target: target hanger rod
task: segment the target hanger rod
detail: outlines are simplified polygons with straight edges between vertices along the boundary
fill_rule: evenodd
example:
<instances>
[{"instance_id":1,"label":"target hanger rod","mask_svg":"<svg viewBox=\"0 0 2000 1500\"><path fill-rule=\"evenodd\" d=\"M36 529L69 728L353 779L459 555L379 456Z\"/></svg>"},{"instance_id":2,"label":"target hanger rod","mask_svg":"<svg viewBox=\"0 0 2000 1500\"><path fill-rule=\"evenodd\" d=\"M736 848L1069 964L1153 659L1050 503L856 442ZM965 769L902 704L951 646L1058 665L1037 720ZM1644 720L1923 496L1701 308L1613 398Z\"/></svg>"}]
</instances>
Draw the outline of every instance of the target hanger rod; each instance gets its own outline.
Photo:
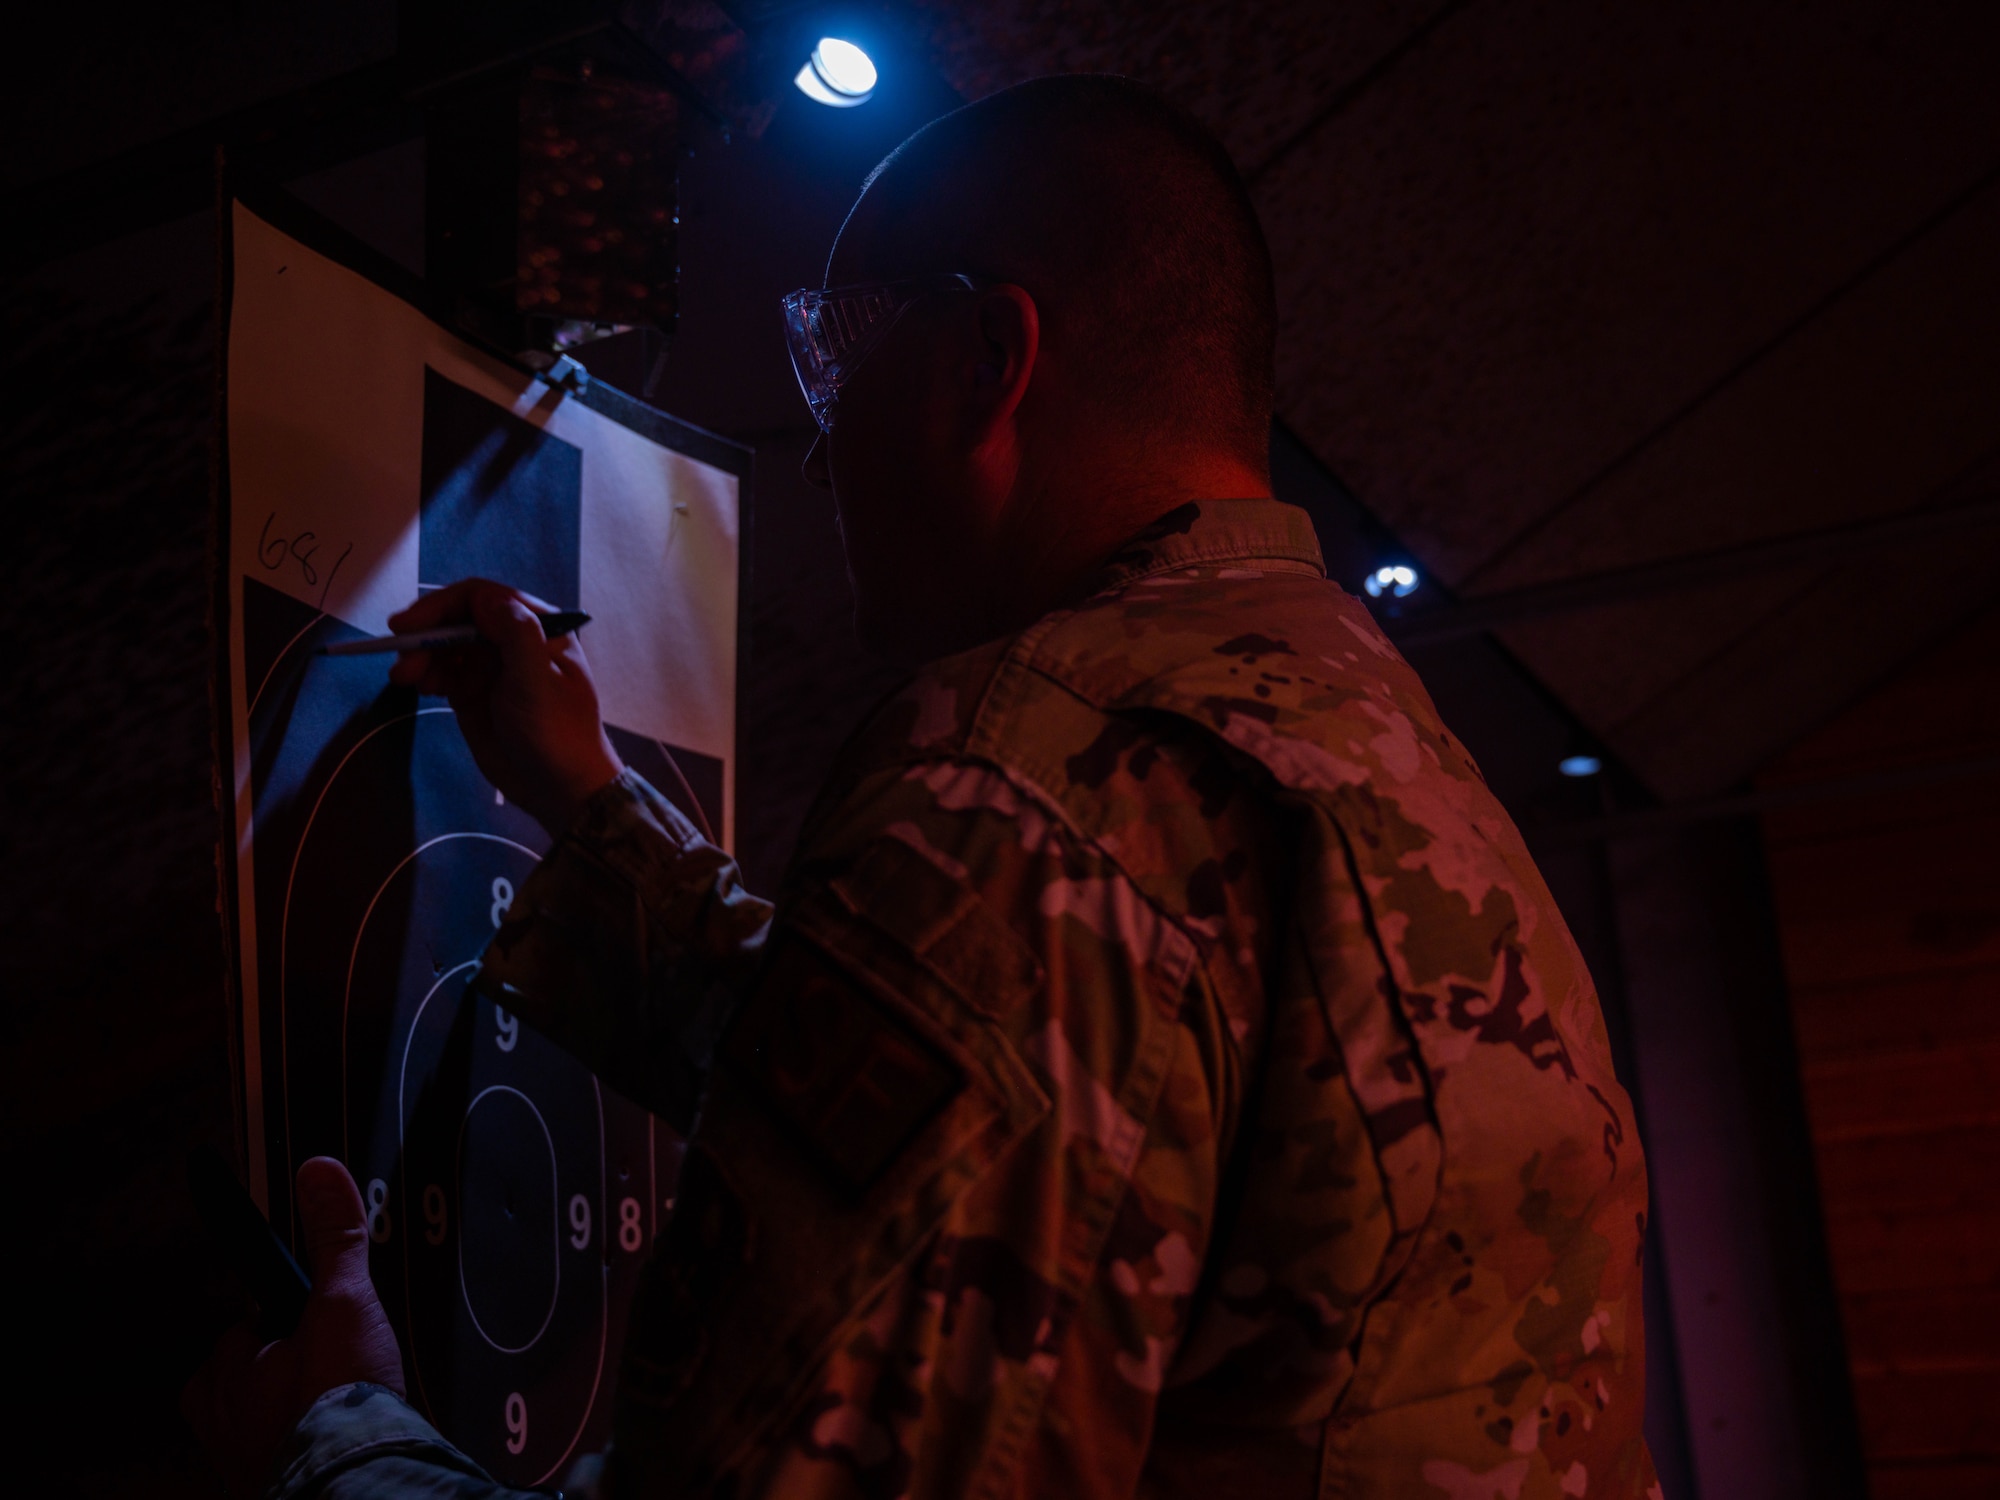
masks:
<instances>
[{"instance_id":1,"label":"target hanger rod","mask_svg":"<svg viewBox=\"0 0 2000 1500\"><path fill-rule=\"evenodd\" d=\"M322 648L317 654L329 656L348 656L394 652L401 653L472 644L483 638L475 625L463 624L417 632L339 642ZM589 615L579 611L559 611L538 616L545 638L552 640L574 632L590 621Z\"/></svg>"}]
</instances>

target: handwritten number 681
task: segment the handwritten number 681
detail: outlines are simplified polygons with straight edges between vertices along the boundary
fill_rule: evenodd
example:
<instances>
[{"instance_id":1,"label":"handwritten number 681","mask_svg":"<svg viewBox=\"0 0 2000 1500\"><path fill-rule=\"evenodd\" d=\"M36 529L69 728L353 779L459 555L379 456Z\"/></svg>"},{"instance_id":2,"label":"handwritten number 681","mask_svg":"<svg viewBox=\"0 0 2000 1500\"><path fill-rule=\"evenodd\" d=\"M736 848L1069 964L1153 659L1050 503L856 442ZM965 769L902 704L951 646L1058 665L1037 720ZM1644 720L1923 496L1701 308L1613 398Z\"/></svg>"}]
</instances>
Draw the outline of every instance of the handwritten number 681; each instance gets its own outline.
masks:
<instances>
[{"instance_id":1,"label":"handwritten number 681","mask_svg":"<svg viewBox=\"0 0 2000 1500\"><path fill-rule=\"evenodd\" d=\"M302 531L292 537L274 536L271 531L276 518L273 512L268 515L261 529L257 549L258 562L268 571L279 571L289 563L296 564L305 587L321 586L318 607L322 613L335 576L354 547L351 541L344 547L326 572L323 582L316 561L322 546L314 531Z\"/></svg>"}]
</instances>

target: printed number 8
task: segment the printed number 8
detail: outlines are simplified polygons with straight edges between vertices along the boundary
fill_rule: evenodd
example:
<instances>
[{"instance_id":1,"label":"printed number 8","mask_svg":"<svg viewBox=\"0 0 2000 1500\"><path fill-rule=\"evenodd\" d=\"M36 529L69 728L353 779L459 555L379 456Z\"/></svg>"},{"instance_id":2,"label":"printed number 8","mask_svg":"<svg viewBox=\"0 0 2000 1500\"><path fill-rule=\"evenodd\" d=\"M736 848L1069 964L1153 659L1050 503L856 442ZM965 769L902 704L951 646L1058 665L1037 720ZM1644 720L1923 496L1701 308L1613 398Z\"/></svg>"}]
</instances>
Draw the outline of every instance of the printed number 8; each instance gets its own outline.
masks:
<instances>
[{"instance_id":1,"label":"printed number 8","mask_svg":"<svg viewBox=\"0 0 2000 1500\"><path fill-rule=\"evenodd\" d=\"M619 1210L619 1246L628 1253L639 1251L642 1241L642 1233L640 1221L641 1205L637 1199L629 1196L621 1200Z\"/></svg>"},{"instance_id":2,"label":"printed number 8","mask_svg":"<svg viewBox=\"0 0 2000 1500\"><path fill-rule=\"evenodd\" d=\"M507 1395L505 1406L505 1423L509 1436L506 1442L507 1451L518 1456L525 1448L527 1440L527 1413L524 1397L518 1392Z\"/></svg>"},{"instance_id":3,"label":"printed number 8","mask_svg":"<svg viewBox=\"0 0 2000 1500\"><path fill-rule=\"evenodd\" d=\"M489 912L490 923L496 930L500 927L514 898L514 890L509 880L504 877L498 877L493 880L491 887L492 902Z\"/></svg>"},{"instance_id":4,"label":"printed number 8","mask_svg":"<svg viewBox=\"0 0 2000 1500\"><path fill-rule=\"evenodd\" d=\"M371 1179L366 1186L366 1202L368 1211L367 1226L369 1236L372 1241L379 1244L388 1242L392 1232L391 1217L387 1208L388 1190L386 1182L381 1179Z\"/></svg>"}]
</instances>

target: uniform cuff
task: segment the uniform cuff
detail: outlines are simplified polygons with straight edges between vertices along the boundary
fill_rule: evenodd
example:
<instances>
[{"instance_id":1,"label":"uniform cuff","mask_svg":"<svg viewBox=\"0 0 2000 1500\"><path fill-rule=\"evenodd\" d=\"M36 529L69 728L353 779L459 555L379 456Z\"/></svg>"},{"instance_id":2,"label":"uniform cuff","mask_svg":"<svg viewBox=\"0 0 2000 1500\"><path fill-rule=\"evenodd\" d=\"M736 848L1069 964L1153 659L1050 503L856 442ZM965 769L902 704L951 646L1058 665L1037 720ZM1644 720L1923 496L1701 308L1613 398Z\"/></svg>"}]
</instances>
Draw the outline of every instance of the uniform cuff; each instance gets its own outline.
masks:
<instances>
[{"instance_id":1,"label":"uniform cuff","mask_svg":"<svg viewBox=\"0 0 2000 1500\"><path fill-rule=\"evenodd\" d=\"M567 845L592 853L640 886L658 877L663 855L671 865L673 856L706 843L698 828L682 811L629 766L585 800L570 828L565 831L552 854Z\"/></svg>"},{"instance_id":2,"label":"uniform cuff","mask_svg":"<svg viewBox=\"0 0 2000 1500\"><path fill-rule=\"evenodd\" d=\"M559 838L524 885L515 908L525 918L547 910L563 918L576 903L568 897L588 891L598 899L614 890L624 903L636 895L650 924L682 940L691 937L713 892L717 873L732 864L675 805L628 767L587 799L572 825ZM496 954L508 945L495 944Z\"/></svg>"},{"instance_id":3,"label":"uniform cuff","mask_svg":"<svg viewBox=\"0 0 2000 1500\"><path fill-rule=\"evenodd\" d=\"M478 994L523 1018L621 1091L685 1131L689 1127L717 1032L729 1011L736 980L759 950L771 907L743 890L735 863L639 775L628 769L593 795L520 889L483 957L473 983Z\"/></svg>"},{"instance_id":4,"label":"uniform cuff","mask_svg":"<svg viewBox=\"0 0 2000 1500\"><path fill-rule=\"evenodd\" d=\"M368 1382L336 1387L319 1398L292 1429L278 1455L275 1480L267 1493L269 1500L300 1500L322 1493L336 1478L371 1460L389 1458L412 1460L490 1483L490 1478L478 1465L446 1441L425 1419L390 1389Z\"/></svg>"}]
</instances>

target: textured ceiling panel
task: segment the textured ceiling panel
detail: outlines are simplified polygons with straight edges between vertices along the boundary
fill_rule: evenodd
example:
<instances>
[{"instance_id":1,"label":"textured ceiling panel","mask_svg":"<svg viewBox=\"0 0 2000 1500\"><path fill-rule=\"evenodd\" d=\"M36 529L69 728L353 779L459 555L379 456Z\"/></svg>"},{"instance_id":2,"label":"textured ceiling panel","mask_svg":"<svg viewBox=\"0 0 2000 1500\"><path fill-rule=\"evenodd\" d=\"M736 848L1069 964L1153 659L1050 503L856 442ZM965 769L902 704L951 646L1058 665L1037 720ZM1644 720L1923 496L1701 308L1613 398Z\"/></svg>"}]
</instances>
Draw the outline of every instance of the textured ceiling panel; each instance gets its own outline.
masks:
<instances>
[{"instance_id":1,"label":"textured ceiling panel","mask_svg":"<svg viewBox=\"0 0 2000 1500\"><path fill-rule=\"evenodd\" d=\"M2000 185L1995 185L1722 390L1540 532L1495 577L1502 585L1573 575L1940 504L2000 496L2000 298L1978 292L2000 255ZM1787 603L1811 589L1816 572L1796 572L1537 623L1507 632L1509 646L1661 790L1706 792L1727 783L1839 705L1843 676L1855 686L1881 670L1884 643L1917 644L1957 601L1987 585L2000 538L1971 537L1955 542L1944 559L1935 550L1884 554L1877 565L1885 576L1905 569L1925 578L1917 588L1845 587L1815 610ZM1746 700L1712 752L1700 750L1687 730L1731 692ZM1842 634L1858 621L1873 643L1853 645ZM1823 618L1830 634L1817 643L1810 621Z\"/></svg>"},{"instance_id":2,"label":"textured ceiling panel","mask_svg":"<svg viewBox=\"0 0 2000 1500\"><path fill-rule=\"evenodd\" d=\"M1251 171L1311 127L1358 80L1432 15L1455 7L1435 0L1363 0L1335 5L1307 0L1258 4L1196 3L1161 4L1156 0L973 0L918 0L917 8L933 20L933 53L944 73L968 100L1047 72L1106 71L1140 78L1182 103L1219 134L1242 168Z\"/></svg>"},{"instance_id":3,"label":"textured ceiling panel","mask_svg":"<svg viewBox=\"0 0 2000 1500\"><path fill-rule=\"evenodd\" d=\"M2000 176L1760 360L1743 369L1668 430L1483 572L1482 592L1738 544L1904 511L1934 495L2000 441L2000 296L1979 294L2000 264Z\"/></svg>"},{"instance_id":4,"label":"textured ceiling panel","mask_svg":"<svg viewBox=\"0 0 2000 1500\"><path fill-rule=\"evenodd\" d=\"M1258 190L1282 278L1281 409L1294 427L1447 582L1478 585L1480 572L1536 519L1568 499L2000 159L2000 112L1992 107L1995 8L1959 7L1961 36L1919 7L1900 7L1868 24L1824 6L1813 14L1770 5L1606 6L1587 0L1518 0L1468 7L1270 173Z\"/></svg>"}]
</instances>

